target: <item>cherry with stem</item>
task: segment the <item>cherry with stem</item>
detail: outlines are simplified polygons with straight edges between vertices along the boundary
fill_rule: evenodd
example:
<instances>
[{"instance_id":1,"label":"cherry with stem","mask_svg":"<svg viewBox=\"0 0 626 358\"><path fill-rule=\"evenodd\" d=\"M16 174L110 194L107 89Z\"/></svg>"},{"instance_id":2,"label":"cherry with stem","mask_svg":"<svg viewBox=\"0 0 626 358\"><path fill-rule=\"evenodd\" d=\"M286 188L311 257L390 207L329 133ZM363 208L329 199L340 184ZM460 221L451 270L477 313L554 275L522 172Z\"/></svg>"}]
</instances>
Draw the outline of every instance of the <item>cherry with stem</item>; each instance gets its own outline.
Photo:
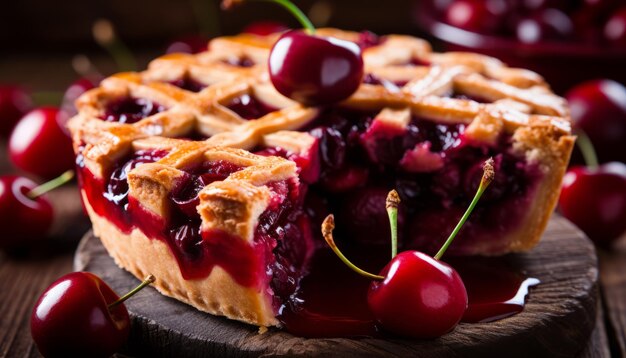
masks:
<instances>
[{"instance_id":1,"label":"cherry with stem","mask_svg":"<svg viewBox=\"0 0 626 358\"><path fill-rule=\"evenodd\" d=\"M378 323L387 330L402 335L417 338L433 338L438 337L452 330L461 319L468 305L467 292L461 278L453 268L440 260L468 218L486 189L496 176L491 158L484 163L482 180L473 199L465 213L442 247L434 258L418 251L405 251L397 254L397 208L400 200L394 189L387 196L386 205L392 232L392 259L378 275L362 270L347 259L335 244L332 233L334 228L334 218L331 214L322 223L322 233L329 246L344 263L353 270L364 277L371 280L367 297L368 305ZM433 292L439 292L438 297L431 297Z\"/></svg>"},{"instance_id":2,"label":"cherry with stem","mask_svg":"<svg viewBox=\"0 0 626 358\"><path fill-rule=\"evenodd\" d=\"M76 173L72 170L68 170L57 177L49 181L34 188L27 193L27 197L33 200L42 195L63 185L73 179Z\"/></svg>"},{"instance_id":3,"label":"cherry with stem","mask_svg":"<svg viewBox=\"0 0 626 358\"><path fill-rule=\"evenodd\" d=\"M130 332L130 319L127 308L123 303L146 286L154 282L156 278L152 275L148 275L141 284L120 298L100 277L88 272L73 272L62 277L56 281L42 293L33 310L31 317L31 334L40 352L45 356L68 356L107 357L119 350L127 340Z\"/></svg>"},{"instance_id":4,"label":"cherry with stem","mask_svg":"<svg viewBox=\"0 0 626 358\"><path fill-rule=\"evenodd\" d=\"M314 26L301 10L288 0L247 0L272 2L281 6L291 13L301 24L304 30L296 30L288 31L281 35L271 49L268 61L268 68L271 81L277 91L287 97L306 105L314 106L335 103L345 99L352 95L358 88L362 81L364 70L364 65L360 48L356 43L332 37L317 36ZM224 0L221 8L228 9L246 0Z\"/></svg>"},{"instance_id":5,"label":"cherry with stem","mask_svg":"<svg viewBox=\"0 0 626 358\"><path fill-rule=\"evenodd\" d=\"M53 207L44 194L64 184L73 178L75 172L67 171L60 176L39 186L28 178L12 175L0 176L0 215L6 222L12 224L4 226L0 240L0 248L6 249L11 252L32 246L36 243L41 242L45 237L52 224L54 213Z\"/></svg>"},{"instance_id":6,"label":"cherry with stem","mask_svg":"<svg viewBox=\"0 0 626 358\"><path fill-rule=\"evenodd\" d=\"M580 128L576 133L578 137L576 141L586 163L586 166L575 166L569 169L563 179L563 183L559 200L559 206L563 215L579 227L592 241L601 246L607 246L620 237L626 230L626 170L626 164L619 162L608 162L600 165L592 141Z\"/></svg>"}]
</instances>

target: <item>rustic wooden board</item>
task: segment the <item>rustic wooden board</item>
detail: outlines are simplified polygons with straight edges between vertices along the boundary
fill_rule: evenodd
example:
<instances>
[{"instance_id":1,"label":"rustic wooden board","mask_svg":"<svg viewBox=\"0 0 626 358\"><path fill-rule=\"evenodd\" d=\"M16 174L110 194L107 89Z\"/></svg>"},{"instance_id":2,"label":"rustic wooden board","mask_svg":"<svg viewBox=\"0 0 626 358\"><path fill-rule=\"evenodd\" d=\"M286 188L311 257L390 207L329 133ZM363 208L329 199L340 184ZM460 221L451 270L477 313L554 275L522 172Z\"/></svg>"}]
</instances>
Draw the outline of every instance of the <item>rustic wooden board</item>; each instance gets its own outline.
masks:
<instances>
[{"instance_id":1,"label":"rustic wooden board","mask_svg":"<svg viewBox=\"0 0 626 358\"><path fill-rule=\"evenodd\" d=\"M600 267L601 271L602 291L604 302L606 306L607 324L611 334L609 344L611 349L615 356L626 356L626 235L616 242L610 250L601 249L598 254L601 259Z\"/></svg>"},{"instance_id":2,"label":"rustic wooden board","mask_svg":"<svg viewBox=\"0 0 626 358\"><path fill-rule=\"evenodd\" d=\"M551 221L542 241L531 253L507 256L510 263L543 282L532 290L528 304L522 313L496 322L479 324L461 324L451 333L432 341L414 341L402 339L304 339L274 329L259 335L254 327L202 313L184 304L161 295L153 289L144 290L126 304L134 320L127 353L139 356L169 356L184 357L284 355L307 355L376 356L385 355L412 356L530 356L570 357L582 354L596 321L598 281L597 259L593 245L571 223L556 215ZM96 237L88 233L77 250L74 266L76 270L92 271L104 278L117 292L124 292L138 283L134 277L116 266Z\"/></svg>"}]
</instances>

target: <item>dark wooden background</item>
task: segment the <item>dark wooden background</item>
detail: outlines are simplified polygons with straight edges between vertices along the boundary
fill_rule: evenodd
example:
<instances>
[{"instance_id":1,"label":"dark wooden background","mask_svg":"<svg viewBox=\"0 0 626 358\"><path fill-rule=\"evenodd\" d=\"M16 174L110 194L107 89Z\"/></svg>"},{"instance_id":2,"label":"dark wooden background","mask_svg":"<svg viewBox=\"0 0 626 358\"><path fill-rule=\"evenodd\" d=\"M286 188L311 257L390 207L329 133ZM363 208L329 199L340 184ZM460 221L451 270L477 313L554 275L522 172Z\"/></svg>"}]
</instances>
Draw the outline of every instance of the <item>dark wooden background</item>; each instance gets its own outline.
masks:
<instances>
[{"instance_id":1,"label":"dark wooden background","mask_svg":"<svg viewBox=\"0 0 626 358\"><path fill-rule=\"evenodd\" d=\"M295 26L291 18L278 7L260 3L249 4L234 13L220 13L217 0L123 0L69 0L63 1L22 0L18 1L3 1L0 10L0 83L13 83L23 85L35 93L52 92L40 97L39 103L57 104L61 93L77 76L70 63L76 54L84 54L93 62L100 72L106 75L116 72L116 67L105 51L94 43L91 33L91 26L96 19L107 18L113 23L119 35L135 54L139 68L144 68L148 61L162 53L168 41L176 37L192 33L202 33L208 36L238 32L247 23L261 19L276 19ZM77 189L71 186L51 194L59 215L50 239L30 252L16 256L0 252L0 357L39 357L30 337L29 317L36 298L52 281L71 270L74 250L78 240L88 228L88 221L80 215ZM625 356L626 348L626 236L610 250L599 249L602 304L596 328L582 356L587 357ZM308 12L313 7L321 24L357 30L369 29L379 33L408 33L425 37L413 20L412 11L415 0L357 1L303 0L295 2ZM0 175L15 171L7 162L5 149L6 143L0 140ZM1 219L0 225L9 225Z\"/></svg>"}]
</instances>

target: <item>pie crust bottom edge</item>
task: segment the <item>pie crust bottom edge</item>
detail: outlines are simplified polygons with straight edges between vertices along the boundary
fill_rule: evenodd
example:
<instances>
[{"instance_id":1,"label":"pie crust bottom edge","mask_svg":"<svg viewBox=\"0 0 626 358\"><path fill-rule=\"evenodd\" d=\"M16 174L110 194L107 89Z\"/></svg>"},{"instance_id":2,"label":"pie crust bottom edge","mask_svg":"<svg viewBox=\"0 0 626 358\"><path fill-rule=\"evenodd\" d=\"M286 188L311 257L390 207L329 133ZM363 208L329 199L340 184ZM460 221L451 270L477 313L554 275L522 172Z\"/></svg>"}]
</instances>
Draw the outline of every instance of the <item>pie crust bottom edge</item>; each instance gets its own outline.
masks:
<instances>
[{"instance_id":1,"label":"pie crust bottom edge","mask_svg":"<svg viewBox=\"0 0 626 358\"><path fill-rule=\"evenodd\" d=\"M140 230L135 228L128 234L120 231L116 226L94 212L82 192L85 205L92 223L95 236L99 238L107 251L119 267L129 272L142 281L147 274L155 275L156 280L152 285L161 293L190 305L201 311L239 321L263 327L279 325L271 300L270 294L253 287L245 287L239 284L221 267L215 266L206 278L187 280L183 278L177 261L166 244L158 239L150 239Z\"/></svg>"}]
</instances>

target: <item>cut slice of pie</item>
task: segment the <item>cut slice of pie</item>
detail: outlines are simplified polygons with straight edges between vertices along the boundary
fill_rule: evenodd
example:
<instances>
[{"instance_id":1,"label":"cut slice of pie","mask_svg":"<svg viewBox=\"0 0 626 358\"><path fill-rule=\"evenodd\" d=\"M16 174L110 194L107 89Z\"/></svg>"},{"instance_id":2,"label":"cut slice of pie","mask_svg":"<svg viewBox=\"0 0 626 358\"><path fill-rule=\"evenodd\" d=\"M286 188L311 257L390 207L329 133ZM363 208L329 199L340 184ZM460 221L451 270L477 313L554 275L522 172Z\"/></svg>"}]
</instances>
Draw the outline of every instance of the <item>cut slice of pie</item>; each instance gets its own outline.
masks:
<instances>
[{"instance_id":1,"label":"cut slice of pie","mask_svg":"<svg viewBox=\"0 0 626 358\"><path fill-rule=\"evenodd\" d=\"M383 202L388 190L396 187L402 199L400 210L401 248L434 252L451 231L472 198L482 174L481 164L489 157L494 158L497 176L448 253L460 255L493 255L529 250L538 242L556 203L561 182L574 141L565 100L553 94L537 73L507 67L496 59L470 53L434 53L425 41L407 36L391 35L383 37L321 28L317 33L351 40L362 46L366 75L360 88L349 99L330 107L305 107L280 95L270 84L265 63L275 36L244 35L212 39L209 51L196 55L168 55L153 61L145 72L117 74L103 81L101 86L83 95L76 103L80 113L70 121L83 199L97 235L117 264L141 278L148 272L157 276L156 289L204 311L261 326L279 325L278 312L297 289L319 240L319 223L329 211L338 215L338 234L358 245L387 245L387 219Z\"/></svg>"}]
</instances>

